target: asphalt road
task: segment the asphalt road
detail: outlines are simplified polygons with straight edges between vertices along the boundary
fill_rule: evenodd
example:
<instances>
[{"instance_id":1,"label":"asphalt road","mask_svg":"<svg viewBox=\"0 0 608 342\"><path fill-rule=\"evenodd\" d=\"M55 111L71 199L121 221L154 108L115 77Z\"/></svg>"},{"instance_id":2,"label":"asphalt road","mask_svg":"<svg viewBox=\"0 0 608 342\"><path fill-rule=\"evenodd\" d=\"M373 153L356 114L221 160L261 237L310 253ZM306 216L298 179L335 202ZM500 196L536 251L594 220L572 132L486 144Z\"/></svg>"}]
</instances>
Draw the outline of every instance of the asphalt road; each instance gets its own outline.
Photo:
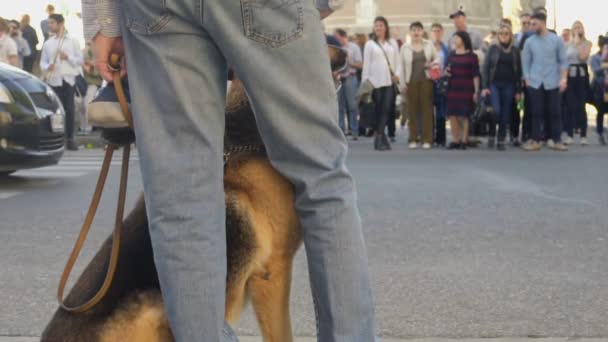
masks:
<instances>
[{"instance_id":1,"label":"asphalt road","mask_svg":"<svg viewBox=\"0 0 608 342\"><path fill-rule=\"evenodd\" d=\"M377 305L378 333L388 338L438 337L447 338L518 337L608 337L608 149L597 146L577 147L566 153L547 151L532 154L515 149L500 154L482 149L456 152L441 150L427 152L407 150L405 140L401 137L391 152L374 152L368 139L353 143L348 163L357 181ZM0 180L0 294L0 336L38 336L55 308L54 293L63 266L84 216L101 161L101 150L67 153L60 166L18 173L7 180ZM296 261L292 298L292 321L298 336L314 335L314 321L304 254L300 253ZM117 189L118 167L114 166L97 221L81 260L90 259L100 242L110 233ZM142 187L135 159L129 185L129 203L133 203ZM237 326L240 335L257 335L257 329L251 313L247 312Z\"/></svg>"}]
</instances>

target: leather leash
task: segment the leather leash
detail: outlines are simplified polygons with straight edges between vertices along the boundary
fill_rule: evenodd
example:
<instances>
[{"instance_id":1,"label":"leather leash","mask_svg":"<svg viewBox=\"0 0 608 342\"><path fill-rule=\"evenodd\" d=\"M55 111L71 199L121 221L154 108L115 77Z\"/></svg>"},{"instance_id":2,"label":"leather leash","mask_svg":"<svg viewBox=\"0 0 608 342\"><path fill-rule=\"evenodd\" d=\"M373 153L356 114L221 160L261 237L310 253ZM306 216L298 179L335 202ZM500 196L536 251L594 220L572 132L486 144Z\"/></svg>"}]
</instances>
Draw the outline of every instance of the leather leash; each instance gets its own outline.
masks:
<instances>
[{"instance_id":1,"label":"leather leash","mask_svg":"<svg viewBox=\"0 0 608 342\"><path fill-rule=\"evenodd\" d=\"M120 181L117 208L113 233L110 259L103 284L94 296L83 304L72 306L66 304L64 298L64 292L70 274L83 246L98 208L109 170L114 152L119 146L114 144L109 144L106 149L104 159L97 183L84 223L62 274L57 292L57 299L61 308L66 311L73 313L83 313L89 310L99 303L107 293L111 285L117 267L120 245L120 237L125 206L130 152L130 144L123 145L123 150ZM120 56L112 54L109 67L113 74L113 80L120 106L131 129L133 129L133 121L122 85L120 71Z\"/></svg>"}]
</instances>

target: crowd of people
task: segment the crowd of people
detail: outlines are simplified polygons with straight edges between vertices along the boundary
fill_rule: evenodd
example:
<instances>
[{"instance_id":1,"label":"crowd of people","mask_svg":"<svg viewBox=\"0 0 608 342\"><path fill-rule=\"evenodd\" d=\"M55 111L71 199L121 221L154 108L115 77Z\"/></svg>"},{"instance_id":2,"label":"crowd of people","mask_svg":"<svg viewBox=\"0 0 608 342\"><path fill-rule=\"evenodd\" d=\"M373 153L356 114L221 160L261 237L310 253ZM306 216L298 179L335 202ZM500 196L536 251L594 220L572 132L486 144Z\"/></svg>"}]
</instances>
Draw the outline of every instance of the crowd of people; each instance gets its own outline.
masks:
<instances>
[{"instance_id":1,"label":"crowd of people","mask_svg":"<svg viewBox=\"0 0 608 342\"><path fill-rule=\"evenodd\" d=\"M410 27L408 40L392 37L389 24L385 17L377 17L374 21L373 32L368 35L359 34L349 37L342 28L335 31L336 37L349 56L346 69L338 75L342 82L338 95L339 105L339 123L345 134L356 140L362 135L374 138L374 149L388 151L395 140L395 122L400 119L402 128L407 124L409 148L429 150L435 147L446 147L450 149L464 149L480 146L483 136L487 137L487 147L504 151L509 146L520 147L528 151L538 151L544 146L557 151L566 151L578 134L580 145L588 145L587 104L593 105L597 111L597 129L599 144L606 145L603 117L608 111L608 36L600 36L597 43L598 52L591 55L594 45L587 37L583 23L578 21L560 35L547 28L547 14L545 8L537 8L534 13L521 15L521 30L515 34L511 20L504 18L485 40L480 32L467 26L466 13L459 9L449 17L454 21L455 34L445 38L445 28L439 23L432 24L429 33L421 22L413 22ZM448 122L451 129L451 140L448 145L446 126ZM371 91L371 97L364 96Z\"/></svg>"},{"instance_id":2,"label":"crowd of people","mask_svg":"<svg viewBox=\"0 0 608 342\"><path fill-rule=\"evenodd\" d=\"M101 78L94 67L92 51L88 45L83 50L76 36L70 35L65 25L65 19L62 14L55 13L54 5L48 5L45 10L46 18L39 23L43 41L40 51L38 47L40 42L37 32L31 25L29 15L23 15L20 20L8 20L0 17L0 62L9 64L38 76L53 89L61 101L65 111L65 126L66 146L69 150L78 150L74 137L78 130L85 132L92 130L87 121L87 104L91 101L98 89L102 84ZM82 104L77 110L75 100ZM78 121L80 127L75 127Z\"/></svg>"}]
</instances>

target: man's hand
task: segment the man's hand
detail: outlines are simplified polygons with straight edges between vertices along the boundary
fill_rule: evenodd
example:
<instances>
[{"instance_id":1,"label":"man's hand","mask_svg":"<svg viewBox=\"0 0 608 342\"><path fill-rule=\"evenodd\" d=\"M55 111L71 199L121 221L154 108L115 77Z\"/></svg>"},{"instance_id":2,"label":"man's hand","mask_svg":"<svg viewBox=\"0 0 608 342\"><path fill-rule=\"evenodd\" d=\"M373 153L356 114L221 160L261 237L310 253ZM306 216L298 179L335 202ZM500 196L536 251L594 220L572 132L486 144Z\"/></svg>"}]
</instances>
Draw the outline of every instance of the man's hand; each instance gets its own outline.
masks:
<instances>
[{"instance_id":1,"label":"man's hand","mask_svg":"<svg viewBox=\"0 0 608 342\"><path fill-rule=\"evenodd\" d=\"M68 60L69 56L65 53L64 52L60 52L59 55L60 59L64 61L67 60Z\"/></svg>"},{"instance_id":2,"label":"man's hand","mask_svg":"<svg viewBox=\"0 0 608 342\"><path fill-rule=\"evenodd\" d=\"M481 96L484 97L485 97L491 94L491 93L490 89L483 89L481 93Z\"/></svg>"},{"instance_id":3,"label":"man's hand","mask_svg":"<svg viewBox=\"0 0 608 342\"><path fill-rule=\"evenodd\" d=\"M109 62L111 54L117 54L124 57L124 48L123 44L122 37L107 37L99 33L98 33L93 40L92 45L96 67L103 79L107 81L113 81L112 73L109 67ZM126 63L123 57L122 62L121 75L122 76L126 75Z\"/></svg>"},{"instance_id":4,"label":"man's hand","mask_svg":"<svg viewBox=\"0 0 608 342\"><path fill-rule=\"evenodd\" d=\"M55 67L55 65L53 64L49 64L48 69L48 71L53 71Z\"/></svg>"},{"instance_id":5,"label":"man's hand","mask_svg":"<svg viewBox=\"0 0 608 342\"><path fill-rule=\"evenodd\" d=\"M391 77L393 83L399 83L400 80L398 76L397 75L393 75L392 78Z\"/></svg>"},{"instance_id":6,"label":"man's hand","mask_svg":"<svg viewBox=\"0 0 608 342\"><path fill-rule=\"evenodd\" d=\"M516 95L515 93L515 98L516 102L520 102L522 98L522 94L521 93L517 93Z\"/></svg>"},{"instance_id":7,"label":"man's hand","mask_svg":"<svg viewBox=\"0 0 608 342\"><path fill-rule=\"evenodd\" d=\"M567 80L563 79L561 80L560 81L559 88L561 93L564 93L566 91L567 87Z\"/></svg>"}]
</instances>

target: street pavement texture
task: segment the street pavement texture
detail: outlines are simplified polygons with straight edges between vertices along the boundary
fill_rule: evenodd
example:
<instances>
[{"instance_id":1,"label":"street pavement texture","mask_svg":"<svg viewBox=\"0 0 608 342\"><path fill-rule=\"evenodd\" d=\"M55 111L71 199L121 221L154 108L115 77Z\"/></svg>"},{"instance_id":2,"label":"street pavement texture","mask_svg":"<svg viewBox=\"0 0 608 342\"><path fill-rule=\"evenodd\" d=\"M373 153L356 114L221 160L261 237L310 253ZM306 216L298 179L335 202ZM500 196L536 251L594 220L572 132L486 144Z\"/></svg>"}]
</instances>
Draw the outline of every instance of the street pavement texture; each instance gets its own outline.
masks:
<instances>
[{"instance_id":1,"label":"street pavement texture","mask_svg":"<svg viewBox=\"0 0 608 342\"><path fill-rule=\"evenodd\" d=\"M546 150L531 154L515 148L503 153L483 149L454 152L440 149L427 152L407 150L405 139L401 136L390 152L375 152L369 139L351 143L349 164L357 183L377 310L378 332L386 342L406 338L432 338L418 341L444 341L436 338L504 338L496 341L509 342L524 338L561 337L537 341L563 341L567 338L608 338L608 148L575 146L566 154ZM20 172L0 182L0 293L0 342L27 342L36 340L57 306L54 296L59 277L87 209L102 158L102 150L86 150L67 154L58 166ZM313 336L315 331L305 258L301 250L296 259L292 289L292 322L297 336ZM112 169L97 220L74 275L78 274L111 230L118 187L119 168L117 163ZM128 203L133 203L142 191L136 153L131 164ZM249 307L235 328L242 337L260 335Z\"/></svg>"}]
</instances>

